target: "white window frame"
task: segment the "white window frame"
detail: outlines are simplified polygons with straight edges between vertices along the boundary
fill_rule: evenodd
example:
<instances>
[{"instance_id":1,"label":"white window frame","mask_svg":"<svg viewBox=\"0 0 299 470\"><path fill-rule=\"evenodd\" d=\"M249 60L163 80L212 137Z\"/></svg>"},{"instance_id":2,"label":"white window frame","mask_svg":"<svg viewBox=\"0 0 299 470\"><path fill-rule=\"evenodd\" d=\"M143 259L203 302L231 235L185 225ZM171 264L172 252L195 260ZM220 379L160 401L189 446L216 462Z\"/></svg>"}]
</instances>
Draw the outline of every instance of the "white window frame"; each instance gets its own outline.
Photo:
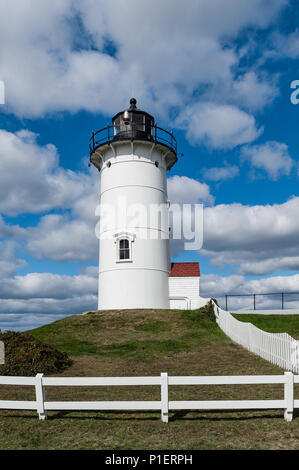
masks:
<instances>
[{"instance_id":1,"label":"white window frame","mask_svg":"<svg viewBox=\"0 0 299 470\"><path fill-rule=\"evenodd\" d=\"M114 236L115 241L114 242L116 245L116 263L128 263L133 262L132 255L132 244L135 240L136 236L132 234L125 232L121 232L123 233L119 233ZM127 259L120 259L120 241L124 239L129 241L129 258Z\"/></svg>"}]
</instances>

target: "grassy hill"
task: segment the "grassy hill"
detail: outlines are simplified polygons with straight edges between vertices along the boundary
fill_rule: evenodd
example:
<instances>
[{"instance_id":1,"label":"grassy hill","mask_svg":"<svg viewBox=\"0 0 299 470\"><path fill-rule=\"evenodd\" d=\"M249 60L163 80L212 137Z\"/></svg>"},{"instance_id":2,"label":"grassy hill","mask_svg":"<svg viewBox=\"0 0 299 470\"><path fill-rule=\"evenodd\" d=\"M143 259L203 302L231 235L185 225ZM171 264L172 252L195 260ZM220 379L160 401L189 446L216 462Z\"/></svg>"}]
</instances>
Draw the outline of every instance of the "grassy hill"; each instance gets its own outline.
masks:
<instances>
[{"instance_id":1,"label":"grassy hill","mask_svg":"<svg viewBox=\"0 0 299 470\"><path fill-rule=\"evenodd\" d=\"M30 331L29 333L41 341L47 342L72 356L92 355L116 360L120 358L133 359L137 361L149 362L162 357L198 349L198 347L223 341L225 337L214 321L214 315L209 306L201 310L200 317L198 312L165 310L133 310L105 311L94 313L90 313L80 316L71 316L53 323Z\"/></svg>"},{"instance_id":2,"label":"grassy hill","mask_svg":"<svg viewBox=\"0 0 299 470\"><path fill-rule=\"evenodd\" d=\"M165 371L172 375L212 375L279 374L283 371L237 345L228 339L217 326L211 308L207 307L194 311L148 310L108 311L93 313L82 316L72 316L30 331L31 335L69 354L73 360L73 366L58 375L71 376L134 376L157 375ZM159 412L50 412L45 422L40 422L33 411L0 411L0 449L294 449L298 447L299 429L299 416L292 423L286 423L280 410L230 412L182 411L170 413L169 424L161 423ZM278 399L282 397L283 387L279 385L241 386L184 386L170 387L170 400L199 399ZM160 389L152 387L47 387L47 400L160 400ZM30 387L16 388L1 386L0 399L34 399L34 391Z\"/></svg>"}]
</instances>

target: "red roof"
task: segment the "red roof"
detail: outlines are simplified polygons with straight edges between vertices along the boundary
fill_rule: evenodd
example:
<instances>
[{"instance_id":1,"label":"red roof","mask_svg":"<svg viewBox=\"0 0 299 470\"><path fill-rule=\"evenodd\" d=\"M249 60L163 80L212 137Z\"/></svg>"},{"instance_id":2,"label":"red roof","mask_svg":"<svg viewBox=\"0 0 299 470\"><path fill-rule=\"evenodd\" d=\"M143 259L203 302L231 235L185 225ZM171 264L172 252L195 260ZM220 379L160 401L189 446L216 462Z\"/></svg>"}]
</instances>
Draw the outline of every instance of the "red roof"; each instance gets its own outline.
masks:
<instances>
[{"instance_id":1,"label":"red roof","mask_svg":"<svg viewBox=\"0 0 299 470\"><path fill-rule=\"evenodd\" d=\"M171 270L169 276L172 277L196 277L200 276L200 272L199 263L197 262L184 262L180 263L171 263Z\"/></svg>"}]
</instances>

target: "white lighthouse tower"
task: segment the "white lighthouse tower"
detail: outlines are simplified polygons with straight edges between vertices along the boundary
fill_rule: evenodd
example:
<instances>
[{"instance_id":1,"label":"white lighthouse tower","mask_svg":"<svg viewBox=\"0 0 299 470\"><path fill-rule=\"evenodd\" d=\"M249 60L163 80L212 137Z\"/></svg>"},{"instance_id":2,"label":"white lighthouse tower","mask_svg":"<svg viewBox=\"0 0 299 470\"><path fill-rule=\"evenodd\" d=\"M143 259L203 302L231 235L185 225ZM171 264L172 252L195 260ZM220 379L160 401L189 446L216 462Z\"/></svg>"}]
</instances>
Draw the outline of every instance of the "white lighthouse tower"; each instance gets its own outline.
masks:
<instances>
[{"instance_id":1,"label":"white lighthouse tower","mask_svg":"<svg viewBox=\"0 0 299 470\"><path fill-rule=\"evenodd\" d=\"M93 133L90 143L90 161L101 173L101 186L100 205L111 211L108 226L106 216L105 227L100 220L100 250L98 304L98 310L115 309L150 308L164 309L169 307L169 283L168 279L170 268L167 184L166 172L177 162L177 152L176 141L172 134L156 125L154 117L136 107L136 100L132 97L129 108L115 115L112 120L112 125ZM161 217L152 217L158 207ZM119 215L113 218L113 214Z\"/></svg>"}]
</instances>

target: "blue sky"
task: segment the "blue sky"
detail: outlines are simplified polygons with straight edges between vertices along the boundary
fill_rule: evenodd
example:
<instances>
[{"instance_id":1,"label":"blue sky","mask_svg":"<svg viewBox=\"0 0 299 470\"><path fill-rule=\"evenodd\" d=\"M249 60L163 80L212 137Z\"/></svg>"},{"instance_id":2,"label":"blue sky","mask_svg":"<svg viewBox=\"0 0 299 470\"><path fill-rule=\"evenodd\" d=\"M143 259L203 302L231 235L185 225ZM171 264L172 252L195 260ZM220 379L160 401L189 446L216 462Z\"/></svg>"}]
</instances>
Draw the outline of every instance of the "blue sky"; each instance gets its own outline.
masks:
<instances>
[{"instance_id":1,"label":"blue sky","mask_svg":"<svg viewBox=\"0 0 299 470\"><path fill-rule=\"evenodd\" d=\"M5 103L0 109L0 328L22 330L97 307L97 240L94 234L95 219L94 210L99 192L99 175L95 168L88 168L88 143L92 130L103 128L115 113L125 108L134 94L139 106L154 115L159 125L174 131L182 157L168 174L169 195L171 200L204 204L204 245L199 253L173 246L174 261L199 260L201 268L201 295L221 298L228 293L299 291L299 174L298 131L299 105L291 104L291 82L299 79L299 9L295 1L282 0L241 2L237 0L190 0L187 12L181 0L148 3L138 0L119 1L76 0L54 1L33 0L19 2L17 9L0 1L0 78L5 84Z\"/></svg>"}]
</instances>

